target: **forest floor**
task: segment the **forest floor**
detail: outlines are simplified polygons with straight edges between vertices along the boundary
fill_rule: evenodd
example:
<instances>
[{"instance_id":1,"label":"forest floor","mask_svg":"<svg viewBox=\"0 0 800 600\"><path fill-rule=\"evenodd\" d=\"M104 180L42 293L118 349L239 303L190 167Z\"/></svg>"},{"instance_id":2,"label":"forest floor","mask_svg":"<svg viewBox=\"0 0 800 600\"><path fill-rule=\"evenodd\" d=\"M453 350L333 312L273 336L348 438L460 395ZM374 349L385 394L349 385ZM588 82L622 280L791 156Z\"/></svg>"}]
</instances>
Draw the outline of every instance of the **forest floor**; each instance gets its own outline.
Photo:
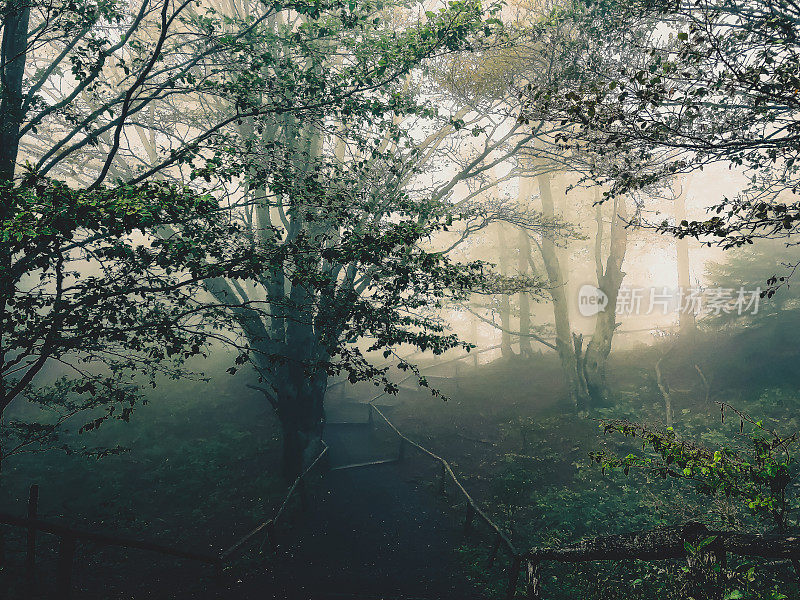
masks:
<instances>
[{"instance_id":1,"label":"forest floor","mask_svg":"<svg viewBox=\"0 0 800 600\"><path fill-rule=\"evenodd\" d=\"M310 487L308 512L292 505L277 533L279 552L273 557L263 540L255 540L221 578L207 568L142 552L80 547L75 572L75 599L131 599L404 598L494 598L506 561L498 561L495 574L481 582L490 540L476 533L466 537L463 529L464 503L454 490L439 494L439 466L416 451L407 451L404 463L330 472ZM385 396L376 402L405 434L447 459L475 499L509 532L520 547L533 543L557 543L595 534L702 516L705 506L683 503L692 514L676 511L666 496L642 494L633 482L605 479L585 464L589 450L598 445L597 418L603 418L606 408L579 418L566 403L557 359L547 354L498 360L475 367L469 360L425 370L429 384L449 397L446 401L406 381L397 396ZM45 491L44 517L70 518L78 527L218 551L270 514L286 487L274 477L279 445L274 425L258 403L219 424L232 402L241 407L245 389L208 388L200 382L184 391L186 406L165 418L149 418L147 427L134 436L132 456L105 459L90 470L79 457L46 463L47 468L24 465L25 477L4 492L3 509L21 512L26 481L39 481ZM652 368L665 349L652 347L617 355L608 374L615 387L613 414L660 421L660 399ZM397 438L376 420L376 427L329 425L326 432L333 466L397 456ZM718 408L708 403L691 359L677 355L664 369L676 392L678 421L702 433L707 424L718 421ZM24 540L19 533L6 536L9 564L0 574L0 598L54 598L50 582L56 563L56 540L40 535L39 595L2 588L10 572L22 566ZM328 421L364 421L367 415L364 404L377 394L374 386L342 386L328 394ZM736 400L738 380L747 381L739 360L728 372L718 365L702 363L716 394ZM772 356L751 365L776 380L776 373L799 374L782 366L797 356L795 352L779 362ZM618 585L624 597L629 573L617 580L603 579L603 585ZM198 399L214 397L193 422Z\"/></svg>"}]
</instances>

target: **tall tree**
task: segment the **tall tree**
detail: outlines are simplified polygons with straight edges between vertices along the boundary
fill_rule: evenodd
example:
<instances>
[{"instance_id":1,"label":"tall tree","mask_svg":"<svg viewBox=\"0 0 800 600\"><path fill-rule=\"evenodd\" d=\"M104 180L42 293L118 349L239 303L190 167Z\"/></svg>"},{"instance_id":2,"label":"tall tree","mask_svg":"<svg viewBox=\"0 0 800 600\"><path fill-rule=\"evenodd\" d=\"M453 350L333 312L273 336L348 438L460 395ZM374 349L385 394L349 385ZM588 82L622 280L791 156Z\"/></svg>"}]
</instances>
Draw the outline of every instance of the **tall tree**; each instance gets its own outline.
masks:
<instances>
[{"instance_id":1,"label":"tall tree","mask_svg":"<svg viewBox=\"0 0 800 600\"><path fill-rule=\"evenodd\" d=\"M268 390L286 427L287 474L296 473L320 432L321 390L328 374L345 369L353 379L381 377L348 342L369 334L378 349L409 341L439 351L458 343L435 319L419 310L473 285L481 266L457 267L421 245L442 224L436 203L407 197L396 182L410 172L390 156L404 142L391 115L429 111L401 90L406 76L426 58L463 49L469 36L486 29L478 3L456 3L398 31L375 5L336 2L244 3L227 6L147 0L131 8L124 4L7 4L3 28L3 122L5 174L3 181L3 409L21 393L49 404L62 397L64 416L99 407L96 402L76 402L74 395L94 396L107 373L126 373L104 396L131 407L130 372L166 368L167 358L200 352L208 339L224 339L241 349L240 362L251 360L278 388ZM45 364L66 362L79 369L65 390L31 389ZM6 423L6 430L27 436L25 444L39 439L36 427ZM105 414L127 417L130 410L109 407ZM96 370L76 367L88 358Z\"/></svg>"},{"instance_id":2,"label":"tall tree","mask_svg":"<svg viewBox=\"0 0 800 600\"><path fill-rule=\"evenodd\" d=\"M609 195L641 188L717 161L745 171L752 181L737 197L717 199L707 220L660 224L662 230L676 235L702 237L706 242L728 247L746 244L758 237L795 235L800 216L796 195L798 186L798 81L798 7L789 0L744 2L739 0L678 2L573 2L555 9L553 19L574 32L571 59L579 76L563 87L537 86L529 92L523 118L546 115L572 124L574 128L563 142L589 144L599 153L616 154L624 150L632 159L596 174L609 182Z\"/></svg>"}]
</instances>

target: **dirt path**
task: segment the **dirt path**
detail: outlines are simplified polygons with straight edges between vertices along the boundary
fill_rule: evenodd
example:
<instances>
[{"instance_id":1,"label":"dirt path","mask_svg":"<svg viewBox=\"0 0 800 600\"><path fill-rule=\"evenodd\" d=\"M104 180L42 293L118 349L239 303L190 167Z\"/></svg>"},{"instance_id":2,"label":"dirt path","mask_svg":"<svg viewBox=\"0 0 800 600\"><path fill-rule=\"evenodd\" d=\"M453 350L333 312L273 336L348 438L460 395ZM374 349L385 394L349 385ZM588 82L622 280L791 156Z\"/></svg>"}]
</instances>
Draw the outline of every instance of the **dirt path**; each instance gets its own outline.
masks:
<instances>
[{"instance_id":1,"label":"dirt path","mask_svg":"<svg viewBox=\"0 0 800 600\"><path fill-rule=\"evenodd\" d=\"M481 597L460 573L456 550L464 541L464 532L419 473L425 471L421 458L410 456L404 463L329 472L310 501L311 506L292 534L297 545L292 555L284 556L280 562L280 573L276 578L277 591L290 598L450 598L465 599ZM384 445L376 444L375 432L367 427L330 426L326 435L331 454L332 466L367 460L391 457Z\"/></svg>"}]
</instances>

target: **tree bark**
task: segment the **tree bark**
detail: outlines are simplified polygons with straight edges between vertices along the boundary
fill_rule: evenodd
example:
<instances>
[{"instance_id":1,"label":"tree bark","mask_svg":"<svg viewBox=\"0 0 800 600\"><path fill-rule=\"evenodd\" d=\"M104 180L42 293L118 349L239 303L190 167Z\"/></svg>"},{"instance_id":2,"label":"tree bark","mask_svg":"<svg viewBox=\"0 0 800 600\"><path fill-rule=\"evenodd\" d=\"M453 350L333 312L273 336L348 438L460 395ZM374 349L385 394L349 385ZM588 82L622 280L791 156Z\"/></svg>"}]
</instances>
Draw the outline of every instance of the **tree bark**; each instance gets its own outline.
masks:
<instances>
[{"instance_id":1,"label":"tree bark","mask_svg":"<svg viewBox=\"0 0 800 600\"><path fill-rule=\"evenodd\" d=\"M513 356L513 351L511 345L511 336L509 332L511 329L511 311L509 297L507 294L500 294L500 304L499 308L501 324L501 357L506 358ZM499 259L499 266L501 275L508 275L508 252L505 235L502 223L497 223L497 236Z\"/></svg>"},{"instance_id":2,"label":"tree bark","mask_svg":"<svg viewBox=\"0 0 800 600\"><path fill-rule=\"evenodd\" d=\"M0 188L13 181L19 146L19 133L22 121L23 87L24 70L27 54L27 41L30 13L29 3L25 0L9 0L2 9L3 29L3 36L0 42ZM6 349L3 331L6 321L5 317L7 302L13 294L13 280L8 274L11 267L11 256L9 247L0 240L0 365L5 365ZM0 220L6 220L11 209L11 199L4 191L0 189ZM4 410L8 403L6 379L0 373L0 424ZM0 470L3 462L2 438L0 436Z\"/></svg>"},{"instance_id":3,"label":"tree bark","mask_svg":"<svg viewBox=\"0 0 800 600\"><path fill-rule=\"evenodd\" d=\"M554 240L545 233L541 242L541 252L549 283L549 292L552 300L556 333L556 347L568 387L568 393L571 404L577 408L585 408L589 399L584 391L583 374L578 369L579 360L576 356L570 321L565 279L563 275ZM555 215L550 176L546 174L537 175L543 216L552 219Z\"/></svg>"},{"instance_id":4,"label":"tree bark","mask_svg":"<svg viewBox=\"0 0 800 600\"><path fill-rule=\"evenodd\" d=\"M313 460L318 456L322 449L322 439L324 420L324 400L327 383L327 374L323 373L312 377L307 377L305 381L293 383L284 393L278 394L277 410L282 429L283 452L282 461L283 476L289 482L294 481Z\"/></svg>"},{"instance_id":5,"label":"tree bark","mask_svg":"<svg viewBox=\"0 0 800 600\"><path fill-rule=\"evenodd\" d=\"M531 313L530 297L527 291L522 290L519 294L519 330L522 335L519 337L520 355L532 355L531 337L530 339ZM520 227L518 237L519 245L518 266L519 274L524 277L530 273L531 254L531 245L528 231ZM520 178L518 203L526 208L532 194L531 185L531 178Z\"/></svg>"},{"instance_id":6,"label":"tree bark","mask_svg":"<svg viewBox=\"0 0 800 600\"><path fill-rule=\"evenodd\" d=\"M685 296L691 287L689 254L688 249L688 238L677 238L675 242L676 248L678 286ZM692 342L696 333L696 316L689 306L687 311L679 306L679 333L687 342ZM686 219L686 186L685 181L681 181L681 189L674 203L674 212L676 223L679 224Z\"/></svg>"},{"instance_id":7,"label":"tree bark","mask_svg":"<svg viewBox=\"0 0 800 600\"><path fill-rule=\"evenodd\" d=\"M627 211L624 197L614 200L608 257L604 269L602 263L602 243L595 245L598 287L608 296L608 306L596 315L594 334L586 349L584 364L586 382L589 395L594 403L604 402L607 398L606 368L616 326L616 307L619 290L625 274L622 269L627 246L627 231L626 227ZM603 227L601 205L597 204L598 241L602 241L602 231ZM599 200L599 189L596 193L595 200Z\"/></svg>"},{"instance_id":8,"label":"tree bark","mask_svg":"<svg viewBox=\"0 0 800 600\"><path fill-rule=\"evenodd\" d=\"M24 0L9 0L3 11L3 31L2 48L0 52L0 182L9 181L13 179L19 145L19 132L24 115L22 114L23 94L23 81L27 50L27 38L30 15L29 1ZM4 214L7 207L3 206Z\"/></svg>"}]
</instances>

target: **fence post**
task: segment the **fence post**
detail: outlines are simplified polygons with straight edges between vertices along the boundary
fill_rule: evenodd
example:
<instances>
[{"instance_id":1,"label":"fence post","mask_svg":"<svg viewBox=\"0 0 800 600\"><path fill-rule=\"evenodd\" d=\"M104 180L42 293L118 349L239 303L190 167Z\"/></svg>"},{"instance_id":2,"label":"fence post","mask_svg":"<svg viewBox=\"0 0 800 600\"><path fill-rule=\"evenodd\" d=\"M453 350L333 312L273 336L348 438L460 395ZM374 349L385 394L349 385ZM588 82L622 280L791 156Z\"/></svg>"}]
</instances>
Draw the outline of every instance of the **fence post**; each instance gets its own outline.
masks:
<instances>
[{"instance_id":1,"label":"fence post","mask_svg":"<svg viewBox=\"0 0 800 600\"><path fill-rule=\"evenodd\" d=\"M529 600L541 600L541 585L539 575L539 561L533 561L527 560L527 596Z\"/></svg>"},{"instance_id":2,"label":"fence post","mask_svg":"<svg viewBox=\"0 0 800 600\"><path fill-rule=\"evenodd\" d=\"M70 535L65 535L60 538L58 560L57 583L57 588L60 598L67 600L71 597L72 579L72 570L74 559L76 540L74 536Z\"/></svg>"},{"instance_id":3,"label":"fence post","mask_svg":"<svg viewBox=\"0 0 800 600\"><path fill-rule=\"evenodd\" d=\"M515 556L509 571L508 586L506 594L506 600L512 600L516 592L518 579L521 566L521 557Z\"/></svg>"},{"instance_id":4,"label":"fence post","mask_svg":"<svg viewBox=\"0 0 800 600\"><path fill-rule=\"evenodd\" d=\"M271 552L274 554L277 554L277 546L275 534L275 523L271 519L266 526L267 537Z\"/></svg>"},{"instance_id":5,"label":"fence post","mask_svg":"<svg viewBox=\"0 0 800 600\"><path fill-rule=\"evenodd\" d=\"M36 533L36 528L29 524L27 535L26 573L29 590L33 589L35 574ZM35 484L30 486L27 513L27 518L32 520L37 518L38 513L39 491L39 486Z\"/></svg>"},{"instance_id":6,"label":"fence post","mask_svg":"<svg viewBox=\"0 0 800 600\"><path fill-rule=\"evenodd\" d=\"M464 526L464 530L467 534L471 531L472 527L472 523L474 515L474 508L471 502L467 499L466 506L466 512Z\"/></svg>"}]
</instances>

